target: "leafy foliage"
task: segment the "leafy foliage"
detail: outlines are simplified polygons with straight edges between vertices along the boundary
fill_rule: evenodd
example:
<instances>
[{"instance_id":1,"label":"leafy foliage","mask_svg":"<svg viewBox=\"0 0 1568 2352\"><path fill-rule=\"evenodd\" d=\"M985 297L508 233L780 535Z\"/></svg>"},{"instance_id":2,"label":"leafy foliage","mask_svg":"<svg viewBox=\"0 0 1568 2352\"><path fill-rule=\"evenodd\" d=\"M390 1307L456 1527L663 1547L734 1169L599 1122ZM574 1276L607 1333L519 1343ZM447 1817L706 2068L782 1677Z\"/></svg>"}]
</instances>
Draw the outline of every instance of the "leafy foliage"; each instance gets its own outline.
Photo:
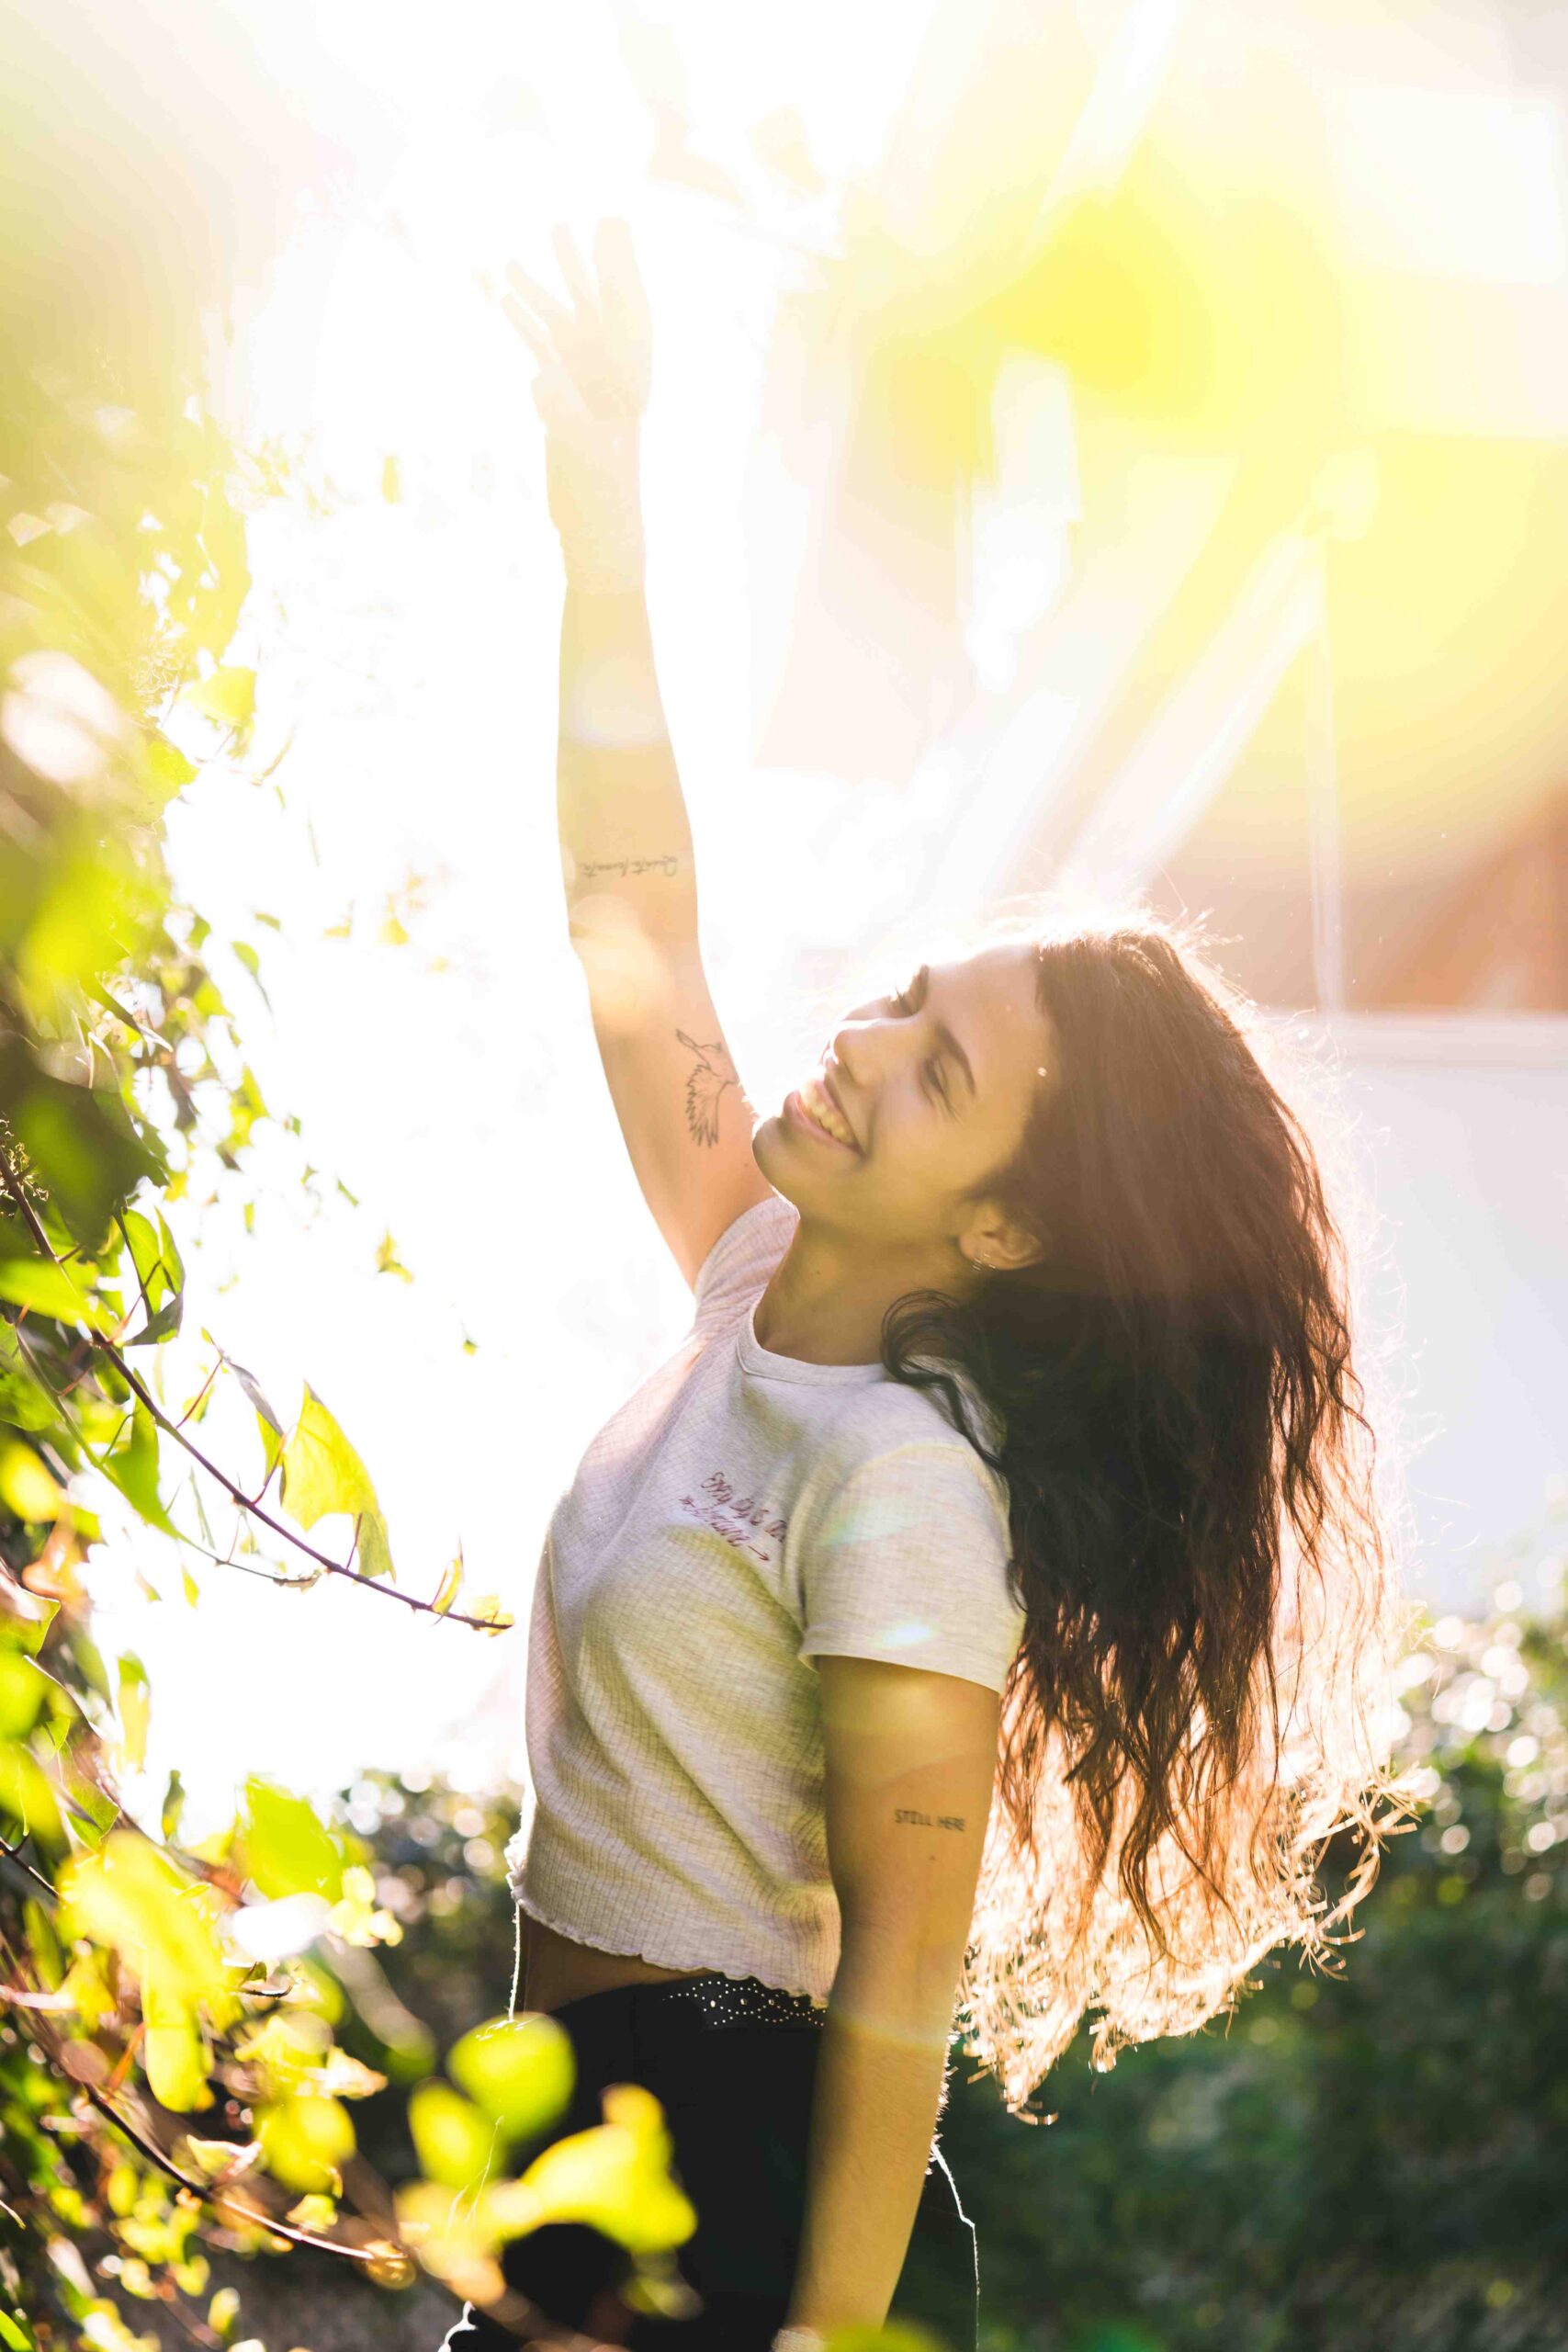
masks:
<instances>
[{"instance_id":1,"label":"leafy foliage","mask_svg":"<svg viewBox=\"0 0 1568 2352\"><path fill-rule=\"evenodd\" d=\"M104 1542L107 1505L197 1560L294 1584L344 1577L375 1600L490 1632L510 1623L492 1600L466 1603L452 1570L428 1600L400 1587L369 1469L310 1386L291 1426L209 1334L210 1367L182 1406L166 1402L187 1287L175 1226L208 1183L245 1179L254 1131L271 1116L207 953L211 926L172 891L164 814L212 763L245 776L259 688L235 641L249 589L247 514L284 482L276 462L234 447L205 394L209 324L292 155L288 110L245 63L243 38L191 0L137 28L133 72L98 20L87 54L24 0L0 35L0 300L8 325L0 395L0 2344L25 2352L139 2346L134 2308L183 2316L186 2340L215 2346L233 2335L239 2301L211 2278L214 2256L328 2246L363 2279L395 2287L413 2277L414 2253L481 2300L499 2286L495 2248L571 2199L642 2248L690 2228L653 2114L614 2115L543 2183L501 2165L541 2132L569 2087L557 2030L491 2020L452 2052L453 2082L421 2082L409 2120L431 2177L404 2183L403 2221L359 2151L352 2110L389 2080L350 2044L378 2039L375 1951L399 1940L358 1837L286 1790L253 1780L236 1820L197 1848L181 1843L181 1778L172 1777L156 1837L122 1807L118 1778L141 1767L156 1697L141 1659L98 1655L82 1570ZM232 1381L255 1412L261 1469L216 1462L197 1437L217 1383ZM400 2081L432 2075L435 2038L405 2013L389 2052ZM480 2188L485 2211L452 2210L451 2183ZM341 1519L346 1544L310 1543L304 1532ZM240 963L259 980L260 951L233 942Z\"/></svg>"}]
</instances>

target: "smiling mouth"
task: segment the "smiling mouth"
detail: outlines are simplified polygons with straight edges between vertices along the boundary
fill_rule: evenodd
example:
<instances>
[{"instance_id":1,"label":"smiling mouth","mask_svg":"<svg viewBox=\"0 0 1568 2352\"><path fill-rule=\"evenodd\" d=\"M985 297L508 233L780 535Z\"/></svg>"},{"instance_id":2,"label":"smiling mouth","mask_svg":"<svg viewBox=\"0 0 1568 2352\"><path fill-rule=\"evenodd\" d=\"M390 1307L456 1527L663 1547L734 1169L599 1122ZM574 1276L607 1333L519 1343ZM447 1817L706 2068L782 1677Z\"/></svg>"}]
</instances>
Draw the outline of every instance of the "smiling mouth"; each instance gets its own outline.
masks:
<instances>
[{"instance_id":1,"label":"smiling mouth","mask_svg":"<svg viewBox=\"0 0 1568 2352\"><path fill-rule=\"evenodd\" d=\"M859 1146L820 1078L812 1078L803 1082L787 1099L795 1110L800 1123L809 1132L843 1148L859 1153Z\"/></svg>"}]
</instances>

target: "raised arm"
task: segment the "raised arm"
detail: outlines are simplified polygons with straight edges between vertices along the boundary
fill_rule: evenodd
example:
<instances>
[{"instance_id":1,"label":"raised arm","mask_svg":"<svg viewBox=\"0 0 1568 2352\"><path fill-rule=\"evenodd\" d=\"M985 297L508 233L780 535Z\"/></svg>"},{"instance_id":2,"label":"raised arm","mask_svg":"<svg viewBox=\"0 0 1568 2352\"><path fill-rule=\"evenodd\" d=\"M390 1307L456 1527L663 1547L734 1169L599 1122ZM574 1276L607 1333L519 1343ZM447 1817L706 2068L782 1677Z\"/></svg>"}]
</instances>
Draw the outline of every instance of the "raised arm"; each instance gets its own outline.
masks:
<instances>
[{"instance_id":1,"label":"raised arm","mask_svg":"<svg viewBox=\"0 0 1568 2352\"><path fill-rule=\"evenodd\" d=\"M507 311L542 363L534 395L546 424L549 508L560 535L568 581L562 616L558 751L558 817L570 935L585 974L595 1037L629 1157L653 1216L689 1283L725 1227L769 1191L750 1153L753 1116L725 1041L702 965L692 835L659 690L646 596L640 495L640 421L649 385L650 321L628 232L615 221L601 224L593 247L597 284L564 228L554 240L571 301L568 306L514 267Z\"/></svg>"}]
</instances>

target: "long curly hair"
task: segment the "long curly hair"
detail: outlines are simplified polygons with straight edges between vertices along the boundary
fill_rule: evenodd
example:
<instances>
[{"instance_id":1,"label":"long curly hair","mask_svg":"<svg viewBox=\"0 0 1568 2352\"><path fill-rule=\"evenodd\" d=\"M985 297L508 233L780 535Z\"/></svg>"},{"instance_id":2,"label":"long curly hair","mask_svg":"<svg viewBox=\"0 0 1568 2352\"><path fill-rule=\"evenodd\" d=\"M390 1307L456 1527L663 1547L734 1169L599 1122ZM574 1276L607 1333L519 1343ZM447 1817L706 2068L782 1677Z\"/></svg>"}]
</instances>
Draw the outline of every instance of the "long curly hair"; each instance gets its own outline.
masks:
<instances>
[{"instance_id":1,"label":"long curly hair","mask_svg":"<svg viewBox=\"0 0 1568 2352\"><path fill-rule=\"evenodd\" d=\"M1030 927L1038 954L1038 996L1060 1050L1014 1166L993 1193L1043 1247L1038 1263L993 1274L966 1304L924 1290L896 1301L883 1322L882 1359L892 1376L930 1391L1009 1487L1014 1591L1027 1623L1004 1695L998 1780L960 1999L964 2039L1018 2112L1090 2011L1094 2064L1107 2066L1121 2045L1193 2029L1232 2005L1263 1953L1289 1940L1325 1962L1375 1875L1381 1838L1401 1815L1386 1767L1390 1718L1387 1670L1400 1619L1372 1428L1352 1358L1347 1252L1304 1124L1263 1068L1261 1021L1182 933L1143 916L1094 929ZM1333 1903L1317 1880L1326 1839L1347 1831L1352 1864Z\"/></svg>"}]
</instances>

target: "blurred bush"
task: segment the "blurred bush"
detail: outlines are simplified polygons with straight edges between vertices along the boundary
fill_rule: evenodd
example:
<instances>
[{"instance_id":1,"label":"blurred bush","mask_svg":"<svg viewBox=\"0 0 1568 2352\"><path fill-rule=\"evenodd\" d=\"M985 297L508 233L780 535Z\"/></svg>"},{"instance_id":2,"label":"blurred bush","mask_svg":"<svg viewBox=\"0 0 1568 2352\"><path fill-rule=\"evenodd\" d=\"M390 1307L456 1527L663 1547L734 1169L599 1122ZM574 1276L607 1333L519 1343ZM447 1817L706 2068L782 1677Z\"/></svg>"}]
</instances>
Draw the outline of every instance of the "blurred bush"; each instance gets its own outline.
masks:
<instances>
[{"instance_id":1,"label":"blurred bush","mask_svg":"<svg viewBox=\"0 0 1568 2352\"><path fill-rule=\"evenodd\" d=\"M980 2238L985 2352L1558 2352L1568 2341L1568 1674L1561 1558L1537 1541L1506 1564L1490 1614L1440 1619L1405 1667L1404 1753L1424 1804L1420 1827L1394 1842L1337 1979L1275 1962L1226 2028L1125 2053L1110 2076L1090 2074L1085 2045L1070 2052L1048 2086L1058 2120L1039 2132L1010 2126L988 2086L954 2078L943 2140Z\"/></svg>"}]
</instances>

